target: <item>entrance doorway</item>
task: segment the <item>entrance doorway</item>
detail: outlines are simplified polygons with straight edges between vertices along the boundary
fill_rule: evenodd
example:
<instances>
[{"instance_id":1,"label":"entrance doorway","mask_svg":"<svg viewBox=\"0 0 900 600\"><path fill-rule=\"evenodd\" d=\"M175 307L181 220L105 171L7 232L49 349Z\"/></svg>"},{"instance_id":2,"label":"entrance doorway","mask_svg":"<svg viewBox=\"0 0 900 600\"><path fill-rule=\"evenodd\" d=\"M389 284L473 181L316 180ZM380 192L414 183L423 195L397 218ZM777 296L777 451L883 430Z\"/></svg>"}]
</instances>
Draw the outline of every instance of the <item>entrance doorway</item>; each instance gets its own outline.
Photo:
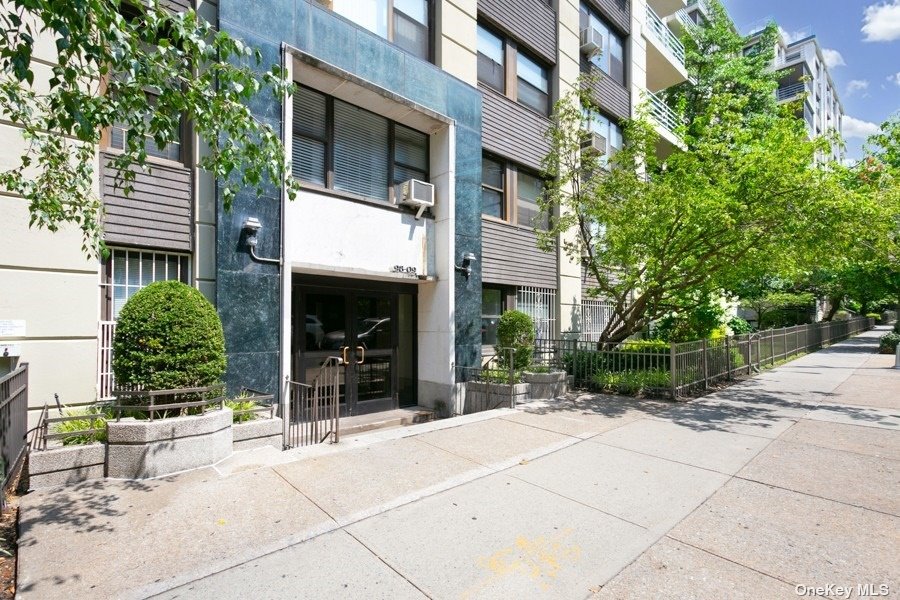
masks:
<instances>
[{"instance_id":1,"label":"entrance doorway","mask_svg":"<svg viewBox=\"0 0 900 600\"><path fill-rule=\"evenodd\" d=\"M295 275L292 293L292 380L312 384L322 364L330 357L340 357L342 364L339 391L341 417L383 411L416 404L415 342L416 336L415 314L416 286L410 285L310 278Z\"/></svg>"}]
</instances>

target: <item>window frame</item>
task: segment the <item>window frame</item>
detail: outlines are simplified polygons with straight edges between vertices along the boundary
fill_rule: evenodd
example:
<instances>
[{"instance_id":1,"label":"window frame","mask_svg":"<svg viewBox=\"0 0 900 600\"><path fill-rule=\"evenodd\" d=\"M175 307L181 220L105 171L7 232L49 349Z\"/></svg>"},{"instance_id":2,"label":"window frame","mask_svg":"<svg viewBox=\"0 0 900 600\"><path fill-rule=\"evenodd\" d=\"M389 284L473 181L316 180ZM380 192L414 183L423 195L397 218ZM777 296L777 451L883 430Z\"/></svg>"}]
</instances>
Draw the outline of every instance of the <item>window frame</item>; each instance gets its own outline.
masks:
<instances>
[{"instance_id":1,"label":"window frame","mask_svg":"<svg viewBox=\"0 0 900 600\"><path fill-rule=\"evenodd\" d=\"M393 120L368 109L335 97L314 88L295 82L298 87L324 97L326 102L325 147L325 186L309 181L299 179L303 187L345 199L364 202L381 207L415 212L415 210L397 205L394 200L398 185L395 181L396 166L418 171L418 167L397 161L395 139L396 128L401 127L424 135L425 145L426 167L424 173L426 182L430 183L431 173L431 136L408 125ZM335 115L334 104L336 100L385 120L388 125L388 155L387 174L388 178L387 199L382 200L335 188ZM291 135L322 142L316 138L296 133L294 127L295 122L293 112L291 118ZM294 157L292 148L292 162Z\"/></svg>"},{"instance_id":2,"label":"window frame","mask_svg":"<svg viewBox=\"0 0 900 600\"><path fill-rule=\"evenodd\" d=\"M388 42L393 46L404 52L421 60L434 64L435 56L435 0L425 0L427 7L428 13L426 26L427 30L427 56L423 58L398 45L394 40L395 35L394 28L394 0L386 0L386 7L387 11L386 16L387 36L382 36L376 32L370 30L363 25L344 15L336 11L323 0L317 0L314 4L328 11L362 29L371 33Z\"/></svg>"},{"instance_id":3,"label":"window frame","mask_svg":"<svg viewBox=\"0 0 900 600\"><path fill-rule=\"evenodd\" d=\"M101 295L101 319L105 321L117 321L115 310L115 288L120 287L126 287L126 302L131 296L127 294L128 287L136 287L138 291L150 284L139 281L138 285L128 285L126 273L126 284L115 284L115 274L114 259L117 253L125 253L126 269L129 254L137 254L141 270L143 266L143 255L150 255L155 264L156 257L163 257L167 260L174 257L177 261L179 273L177 278L152 279L151 283L158 281L176 280L189 285L193 286L192 263L192 255L188 253L159 250L148 248L118 246L109 248L110 252L107 258L102 262Z\"/></svg>"},{"instance_id":4,"label":"window frame","mask_svg":"<svg viewBox=\"0 0 900 600\"><path fill-rule=\"evenodd\" d=\"M485 342L484 336L485 332L483 324L486 317L491 318L495 317L499 320L503 313L515 309L516 291L515 287L506 285L487 283L483 283L481 288L482 296L481 316L482 320L481 342L482 348L493 348L496 343ZM500 295L500 311L499 315L488 314L484 313L484 294L486 290L499 291Z\"/></svg>"},{"instance_id":5,"label":"window frame","mask_svg":"<svg viewBox=\"0 0 900 600\"><path fill-rule=\"evenodd\" d=\"M177 158L171 158L152 154L150 148L159 149L151 136L145 136L144 145L147 162L159 162L172 165L186 166L186 158L188 154L187 147L190 137L184 115L179 115L179 122L176 132L178 136L178 141L167 144L167 149L174 144L178 144ZM102 133L100 146L103 151L118 154L124 153L127 149L127 138L129 129L120 123L114 123L105 129ZM113 146L113 130L120 130L122 134L122 148ZM149 92L146 92L152 103L156 95Z\"/></svg>"},{"instance_id":6,"label":"window frame","mask_svg":"<svg viewBox=\"0 0 900 600\"><path fill-rule=\"evenodd\" d=\"M489 190L502 192L502 209L503 217L497 217L483 212L483 205L481 216L485 219L535 231L541 230L530 224L519 224L518 219L518 204L519 200L518 185L518 175L520 171L526 174L541 180L547 185L547 180L536 170L523 166L485 150L482 150L482 158L495 162L500 164L503 171L503 180L504 186L503 191L485 184L482 174L482 191L486 186ZM552 215L547 213L548 230Z\"/></svg>"},{"instance_id":7,"label":"window frame","mask_svg":"<svg viewBox=\"0 0 900 600\"><path fill-rule=\"evenodd\" d=\"M554 100L555 102L553 84L556 66L549 64L537 54L496 28L490 23L479 18L477 28L482 29L500 40L503 45L503 89L499 89L491 83L484 80L476 75L477 82L513 101L518 105L546 119L551 116ZM520 53L544 71L547 79L547 102L546 110L539 110L534 107L519 100L518 88L520 79L518 74L519 58ZM528 85L535 86L526 80L522 80Z\"/></svg>"},{"instance_id":8,"label":"window frame","mask_svg":"<svg viewBox=\"0 0 900 600\"><path fill-rule=\"evenodd\" d=\"M594 6L586 0L582 0L579 4L579 32L587 27L590 27L591 18L595 19L605 30L603 46L599 56L605 57L608 67L606 69L596 61L597 56L588 59L588 63L598 69L617 84L623 87L628 87L627 57L628 45L628 34L622 32ZM612 56L610 39L613 35L618 40L622 48L622 81L618 81L613 72L611 60ZM581 17L584 13L587 17L587 22L583 23Z\"/></svg>"}]
</instances>

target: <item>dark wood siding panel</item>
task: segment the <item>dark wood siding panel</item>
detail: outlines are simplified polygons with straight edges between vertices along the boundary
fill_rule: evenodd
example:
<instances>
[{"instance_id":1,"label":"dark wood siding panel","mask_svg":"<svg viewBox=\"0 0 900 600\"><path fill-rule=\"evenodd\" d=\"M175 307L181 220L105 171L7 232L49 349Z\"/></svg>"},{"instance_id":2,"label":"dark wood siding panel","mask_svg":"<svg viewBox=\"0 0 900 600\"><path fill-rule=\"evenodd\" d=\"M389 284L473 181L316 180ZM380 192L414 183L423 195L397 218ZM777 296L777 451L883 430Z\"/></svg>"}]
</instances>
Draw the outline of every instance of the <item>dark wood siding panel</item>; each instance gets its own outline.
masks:
<instances>
[{"instance_id":1,"label":"dark wood siding panel","mask_svg":"<svg viewBox=\"0 0 900 600\"><path fill-rule=\"evenodd\" d=\"M479 89L483 92L482 129L482 144L485 149L534 169L541 169L541 159L549 152L549 145L543 134L550 125L550 121L487 87L479 85Z\"/></svg>"},{"instance_id":2,"label":"dark wood siding panel","mask_svg":"<svg viewBox=\"0 0 900 600\"><path fill-rule=\"evenodd\" d=\"M103 154L101 188L104 207L104 225L105 239L108 243L189 252L192 248L192 179L190 169L184 168L155 165L148 171L137 170L132 193L126 196L109 157Z\"/></svg>"},{"instance_id":3,"label":"dark wood siding panel","mask_svg":"<svg viewBox=\"0 0 900 600\"><path fill-rule=\"evenodd\" d=\"M193 7L193 0L160 0L160 6L173 12L177 13L184 12Z\"/></svg>"},{"instance_id":4,"label":"dark wood siding panel","mask_svg":"<svg viewBox=\"0 0 900 600\"><path fill-rule=\"evenodd\" d=\"M593 5L596 10L603 16L609 20L622 33L629 34L631 22L630 15L630 9L628 0L588 0L589 4Z\"/></svg>"},{"instance_id":5,"label":"dark wood siding panel","mask_svg":"<svg viewBox=\"0 0 900 600\"><path fill-rule=\"evenodd\" d=\"M622 119L630 118L631 112L630 91L605 74L582 55L581 60L581 72L593 75L594 79L591 85L594 97L601 109L613 116Z\"/></svg>"},{"instance_id":6,"label":"dark wood siding panel","mask_svg":"<svg viewBox=\"0 0 900 600\"><path fill-rule=\"evenodd\" d=\"M530 51L552 66L557 63L557 21L556 12L543 0L478 0L478 11L494 25L502 29L514 39L523 42Z\"/></svg>"},{"instance_id":7,"label":"dark wood siding panel","mask_svg":"<svg viewBox=\"0 0 900 600\"><path fill-rule=\"evenodd\" d=\"M531 230L490 220L482 219L482 276L485 283L503 284L517 286L530 286L557 289L557 252L544 252L537 247L537 235Z\"/></svg>"}]
</instances>

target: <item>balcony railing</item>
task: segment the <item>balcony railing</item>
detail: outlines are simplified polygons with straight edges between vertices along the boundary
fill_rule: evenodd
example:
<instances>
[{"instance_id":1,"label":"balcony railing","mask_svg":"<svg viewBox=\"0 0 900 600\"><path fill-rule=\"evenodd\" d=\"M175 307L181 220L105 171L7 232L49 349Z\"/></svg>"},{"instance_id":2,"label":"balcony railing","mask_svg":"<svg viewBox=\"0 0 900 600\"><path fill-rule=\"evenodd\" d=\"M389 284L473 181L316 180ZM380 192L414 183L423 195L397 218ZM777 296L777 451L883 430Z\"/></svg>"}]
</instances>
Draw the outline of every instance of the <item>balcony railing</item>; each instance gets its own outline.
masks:
<instances>
[{"instance_id":1,"label":"balcony railing","mask_svg":"<svg viewBox=\"0 0 900 600\"><path fill-rule=\"evenodd\" d=\"M649 102L650 113L654 120L662 127L676 135L676 131L680 124L680 120L674 111L660 98L655 94L648 90L644 92Z\"/></svg>"},{"instance_id":2,"label":"balcony railing","mask_svg":"<svg viewBox=\"0 0 900 600\"><path fill-rule=\"evenodd\" d=\"M773 68L778 69L793 65L802 62L810 62L814 58L815 52L812 46L802 46L798 48L789 48L785 51L784 55L776 57Z\"/></svg>"},{"instance_id":3,"label":"balcony railing","mask_svg":"<svg viewBox=\"0 0 900 600\"><path fill-rule=\"evenodd\" d=\"M673 54L683 67L685 60L685 50L683 45L674 34L648 4L646 7L646 22L647 28L659 42Z\"/></svg>"},{"instance_id":4,"label":"balcony railing","mask_svg":"<svg viewBox=\"0 0 900 600\"><path fill-rule=\"evenodd\" d=\"M797 82L777 89L776 94L778 101L784 101L791 100L804 93L810 93L810 87L808 82Z\"/></svg>"}]
</instances>

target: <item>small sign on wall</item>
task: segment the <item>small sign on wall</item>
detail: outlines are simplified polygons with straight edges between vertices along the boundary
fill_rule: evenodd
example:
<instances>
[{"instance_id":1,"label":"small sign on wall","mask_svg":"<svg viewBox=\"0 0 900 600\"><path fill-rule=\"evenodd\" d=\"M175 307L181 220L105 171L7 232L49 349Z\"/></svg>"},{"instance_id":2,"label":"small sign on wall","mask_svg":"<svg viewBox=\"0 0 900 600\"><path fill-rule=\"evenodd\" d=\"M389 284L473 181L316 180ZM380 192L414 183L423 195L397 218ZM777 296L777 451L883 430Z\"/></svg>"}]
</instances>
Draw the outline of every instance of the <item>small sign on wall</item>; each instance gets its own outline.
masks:
<instances>
[{"instance_id":1,"label":"small sign on wall","mask_svg":"<svg viewBox=\"0 0 900 600\"><path fill-rule=\"evenodd\" d=\"M24 337L26 334L26 320L20 320L0 319L0 337Z\"/></svg>"}]
</instances>

